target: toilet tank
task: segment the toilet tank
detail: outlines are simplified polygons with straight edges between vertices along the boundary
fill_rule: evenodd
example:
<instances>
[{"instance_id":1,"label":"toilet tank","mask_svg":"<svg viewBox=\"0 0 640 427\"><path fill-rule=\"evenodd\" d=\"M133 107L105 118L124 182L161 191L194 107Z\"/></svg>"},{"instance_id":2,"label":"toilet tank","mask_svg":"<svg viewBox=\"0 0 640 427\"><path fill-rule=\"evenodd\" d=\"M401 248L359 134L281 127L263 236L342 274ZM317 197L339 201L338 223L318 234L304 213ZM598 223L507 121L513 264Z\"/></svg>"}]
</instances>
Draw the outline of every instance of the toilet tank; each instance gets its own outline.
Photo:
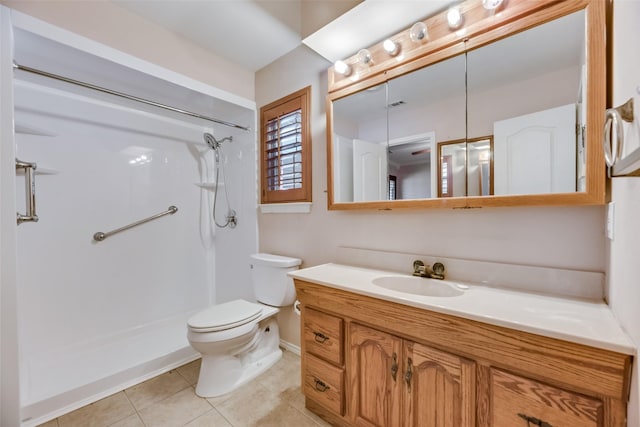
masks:
<instances>
[{"instance_id":1,"label":"toilet tank","mask_svg":"<svg viewBox=\"0 0 640 427\"><path fill-rule=\"evenodd\" d=\"M259 253L251 255L252 281L255 294L258 301L267 305L280 307L292 305L295 300L295 288L293 283L293 279L286 275L287 273L298 269L302 261L300 259L264 253Z\"/></svg>"}]
</instances>

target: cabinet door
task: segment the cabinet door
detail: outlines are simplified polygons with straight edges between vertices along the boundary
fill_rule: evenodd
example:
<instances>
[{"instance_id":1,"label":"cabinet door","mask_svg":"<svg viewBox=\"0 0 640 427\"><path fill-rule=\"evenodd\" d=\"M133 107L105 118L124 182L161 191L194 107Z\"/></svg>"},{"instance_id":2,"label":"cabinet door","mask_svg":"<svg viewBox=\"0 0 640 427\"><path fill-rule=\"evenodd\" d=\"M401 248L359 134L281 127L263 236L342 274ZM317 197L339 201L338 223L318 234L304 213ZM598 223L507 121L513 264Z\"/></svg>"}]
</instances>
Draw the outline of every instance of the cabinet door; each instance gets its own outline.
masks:
<instances>
[{"instance_id":1,"label":"cabinet door","mask_svg":"<svg viewBox=\"0 0 640 427\"><path fill-rule=\"evenodd\" d=\"M405 386L407 391L404 404L405 416L405 427L470 427L475 426L475 362L416 343L409 342L405 344L404 374Z\"/></svg>"},{"instance_id":2,"label":"cabinet door","mask_svg":"<svg viewBox=\"0 0 640 427\"><path fill-rule=\"evenodd\" d=\"M357 324L350 324L350 357L349 361L350 411L355 425L369 427L400 426L401 414L402 372L400 368L402 356L402 340L398 337Z\"/></svg>"}]
</instances>

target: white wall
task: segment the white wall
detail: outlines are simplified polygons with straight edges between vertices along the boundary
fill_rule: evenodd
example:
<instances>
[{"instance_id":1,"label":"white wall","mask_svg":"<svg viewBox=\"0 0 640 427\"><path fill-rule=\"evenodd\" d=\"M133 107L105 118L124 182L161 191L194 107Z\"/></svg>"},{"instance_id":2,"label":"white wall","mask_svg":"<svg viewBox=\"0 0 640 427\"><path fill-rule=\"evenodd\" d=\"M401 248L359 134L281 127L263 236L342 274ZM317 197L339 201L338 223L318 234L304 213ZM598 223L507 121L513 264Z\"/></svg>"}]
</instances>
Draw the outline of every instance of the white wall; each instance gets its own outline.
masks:
<instances>
[{"instance_id":1,"label":"white wall","mask_svg":"<svg viewBox=\"0 0 640 427\"><path fill-rule=\"evenodd\" d=\"M637 306L640 301L640 282L638 272L638 244L640 237L640 178L616 178L612 180L612 200L614 204L614 231L613 240L608 243L609 261L607 283L608 299L611 307L618 319L637 347L637 355L640 355L640 311ZM637 50L636 41L640 35L640 30L637 23L640 18L640 1L616 0L613 5L614 9L613 58L613 106L620 105L633 96L636 106L634 123L625 127L626 146L636 148L640 146L640 115L637 107L640 102L640 93L636 90L640 84L640 57L629 53ZM640 427L640 376L638 372L639 363L636 356L631 387L631 394L628 409L628 427Z\"/></svg>"},{"instance_id":2,"label":"white wall","mask_svg":"<svg viewBox=\"0 0 640 427\"><path fill-rule=\"evenodd\" d=\"M213 86L252 100L254 99L254 73L240 66L213 54L186 39L136 15L110 1L75 1L71 0L53 1L36 1L0 0L4 4L11 8L137 57Z\"/></svg>"},{"instance_id":3,"label":"white wall","mask_svg":"<svg viewBox=\"0 0 640 427\"><path fill-rule=\"evenodd\" d=\"M336 249L342 245L382 250L429 254L491 261L598 271L605 271L604 207L572 207L488 208L473 210L351 211L327 211L327 201L325 95L327 88L327 68L332 65L305 47L301 47L256 73L256 101L259 107L307 85L312 84L313 205L311 214L258 214L260 250L303 258L304 267L331 261L349 262L349 259L336 259ZM283 314L282 321L282 339L299 344L299 319Z\"/></svg>"}]
</instances>

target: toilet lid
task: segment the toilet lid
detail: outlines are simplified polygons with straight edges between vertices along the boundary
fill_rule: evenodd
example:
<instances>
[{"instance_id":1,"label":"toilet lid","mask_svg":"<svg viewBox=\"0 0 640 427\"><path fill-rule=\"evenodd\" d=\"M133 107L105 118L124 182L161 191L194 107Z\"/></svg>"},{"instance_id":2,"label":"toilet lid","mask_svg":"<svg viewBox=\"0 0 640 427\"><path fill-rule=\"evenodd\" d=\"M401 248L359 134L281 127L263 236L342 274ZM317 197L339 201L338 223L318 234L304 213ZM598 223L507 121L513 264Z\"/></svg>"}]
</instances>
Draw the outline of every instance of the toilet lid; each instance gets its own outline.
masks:
<instances>
[{"instance_id":1,"label":"toilet lid","mask_svg":"<svg viewBox=\"0 0 640 427\"><path fill-rule=\"evenodd\" d=\"M260 305L243 300L235 300L229 302L212 306L194 315L188 319L188 325L192 330L196 330L200 332L210 332L223 330L233 328L250 322L259 317L262 312L262 308Z\"/></svg>"}]
</instances>

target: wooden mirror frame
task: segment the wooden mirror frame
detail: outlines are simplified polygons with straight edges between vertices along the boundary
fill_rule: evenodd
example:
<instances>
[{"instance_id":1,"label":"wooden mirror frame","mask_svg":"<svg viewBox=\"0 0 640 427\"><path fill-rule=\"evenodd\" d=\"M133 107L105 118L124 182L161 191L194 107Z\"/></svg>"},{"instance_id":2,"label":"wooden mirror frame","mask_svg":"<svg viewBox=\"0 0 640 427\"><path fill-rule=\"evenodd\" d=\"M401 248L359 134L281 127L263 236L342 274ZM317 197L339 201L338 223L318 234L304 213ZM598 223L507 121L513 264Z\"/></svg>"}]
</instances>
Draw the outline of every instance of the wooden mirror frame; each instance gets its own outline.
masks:
<instances>
[{"instance_id":1,"label":"wooden mirror frame","mask_svg":"<svg viewBox=\"0 0 640 427\"><path fill-rule=\"evenodd\" d=\"M467 0L459 5L464 17L463 27L453 31L447 26L447 10L422 21L427 25L429 40L423 43L411 43L408 29L390 38L401 45L401 55L393 57L386 53L380 43L368 48L371 53L373 65L348 76L344 76L336 72L332 66L328 71L328 94L326 99L327 137L327 161L328 209L333 210L420 208L476 208L483 207L560 205L596 205L605 203L605 169L604 156L600 141L603 127L606 102L606 2L601 0L567 0L560 2L521 0L509 0L493 13L483 9L482 0ZM581 192L546 194L482 196L355 202L334 202L333 171L333 102L352 94L443 60L480 47L580 10L584 10L586 22L587 59L586 190ZM351 65L356 65L359 58L355 55L343 61Z\"/></svg>"}]
</instances>

